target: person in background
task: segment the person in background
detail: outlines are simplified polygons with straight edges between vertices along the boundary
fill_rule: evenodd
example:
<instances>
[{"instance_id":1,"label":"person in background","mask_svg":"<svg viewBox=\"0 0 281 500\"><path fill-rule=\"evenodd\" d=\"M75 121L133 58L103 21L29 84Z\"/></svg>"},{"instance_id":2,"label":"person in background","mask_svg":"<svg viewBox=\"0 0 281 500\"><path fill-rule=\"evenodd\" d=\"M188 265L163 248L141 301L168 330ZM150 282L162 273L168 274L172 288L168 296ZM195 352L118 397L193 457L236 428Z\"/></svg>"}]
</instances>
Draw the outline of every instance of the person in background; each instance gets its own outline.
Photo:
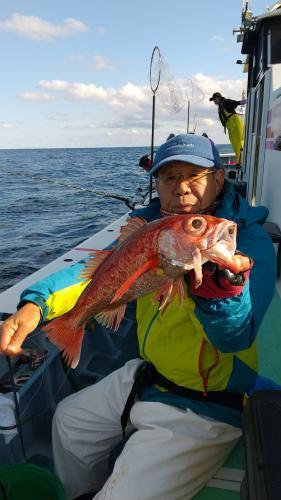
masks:
<instances>
[{"instance_id":1,"label":"person in background","mask_svg":"<svg viewBox=\"0 0 281 500\"><path fill-rule=\"evenodd\" d=\"M53 449L56 472L64 485L69 500L78 497L96 499L131 500L137 497L141 500L164 500L191 499L208 482L221 466L241 436L241 413L245 394L255 385L258 367L256 338L260 324L273 296L275 286L276 268L275 252L271 240L262 226L269 212L263 206L250 207L229 181L225 180L217 148L209 138L191 134L181 134L159 146L150 175L154 177L159 198L146 207L132 212L131 217L141 217L148 222L177 214L196 214L198 218L196 227L200 227L201 214L209 214L237 222L237 252L235 256L240 270L236 275L207 261L202 268L203 282L198 288L193 270L185 275L185 298L181 308L176 296L162 315L153 299L154 294L149 294L137 300L136 317L140 357L130 361L98 382L68 397L58 404L53 421ZM83 289L83 280L77 281L82 265L78 263L36 283L22 293L18 311L3 323L0 329L0 349L3 354L17 354L24 338L40 323L64 313L64 307L73 305ZM108 458L112 450L122 440L123 430L126 434L126 440L110 474L108 467Z\"/></svg>"},{"instance_id":2,"label":"person in background","mask_svg":"<svg viewBox=\"0 0 281 500\"><path fill-rule=\"evenodd\" d=\"M146 172L149 172L152 166L152 162L150 156L150 154L146 154L141 157L139 161L139 167L143 168ZM175 135L174 133L170 133L166 140L167 141L174 137L175 137Z\"/></svg>"},{"instance_id":3,"label":"person in background","mask_svg":"<svg viewBox=\"0 0 281 500\"><path fill-rule=\"evenodd\" d=\"M139 161L139 167L143 168L146 172L149 172L151 168L152 164L151 160L149 156L151 155L147 154L142 156Z\"/></svg>"},{"instance_id":4,"label":"person in background","mask_svg":"<svg viewBox=\"0 0 281 500\"><path fill-rule=\"evenodd\" d=\"M167 141L175 137L175 134L174 133L170 133L166 140Z\"/></svg>"},{"instance_id":5,"label":"person in background","mask_svg":"<svg viewBox=\"0 0 281 500\"><path fill-rule=\"evenodd\" d=\"M246 99L238 100L226 99L221 93L215 92L209 100L214 102L214 104L218 106L218 112L219 118L224 128L225 134L228 130L229 139L236 156L237 165L241 165L243 147L244 143L244 123L240 116L236 113L235 109L240 105L246 104Z\"/></svg>"}]
</instances>

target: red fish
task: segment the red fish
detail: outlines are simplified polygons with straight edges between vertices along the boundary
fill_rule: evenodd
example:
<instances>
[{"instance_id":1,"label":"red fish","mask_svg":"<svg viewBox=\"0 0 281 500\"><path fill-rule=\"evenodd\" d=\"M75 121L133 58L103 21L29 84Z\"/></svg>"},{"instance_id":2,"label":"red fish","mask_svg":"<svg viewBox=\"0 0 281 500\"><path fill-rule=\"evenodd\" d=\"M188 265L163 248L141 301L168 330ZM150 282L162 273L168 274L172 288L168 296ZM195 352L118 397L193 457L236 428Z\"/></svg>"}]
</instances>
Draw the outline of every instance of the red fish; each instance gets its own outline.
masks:
<instances>
[{"instance_id":1,"label":"red fish","mask_svg":"<svg viewBox=\"0 0 281 500\"><path fill-rule=\"evenodd\" d=\"M160 301L159 309L164 310L177 294L181 304L184 297L183 275L194 267L197 285L200 286L202 279L202 263L210 260L235 272L239 272L234 257L236 246L236 226L234 222L207 215L193 215L168 216L149 223L139 218L129 218L127 225L121 228L121 234L116 247L112 250L94 250L91 258L87 261L81 277L91 279L72 310L53 320L43 328L49 339L61 349L67 362L72 368L76 367L79 361L84 329L89 319L93 317L106 326L117 330L124 315L127 303L153 291L158 291L155 298Z\"/></svg>"}]
</instances>

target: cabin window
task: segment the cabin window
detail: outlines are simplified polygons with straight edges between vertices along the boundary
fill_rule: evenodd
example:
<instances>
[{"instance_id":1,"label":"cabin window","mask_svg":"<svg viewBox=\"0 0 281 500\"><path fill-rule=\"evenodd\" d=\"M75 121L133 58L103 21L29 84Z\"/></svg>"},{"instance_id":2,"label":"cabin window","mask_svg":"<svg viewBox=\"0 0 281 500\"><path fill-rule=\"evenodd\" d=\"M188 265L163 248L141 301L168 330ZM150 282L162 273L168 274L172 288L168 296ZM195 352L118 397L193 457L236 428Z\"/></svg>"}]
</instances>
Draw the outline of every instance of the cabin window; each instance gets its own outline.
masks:
<instances>
[{"instance_id":1,"label":"cabin window","mask_svg":"<svg viewBox=\"0 0 281 500\"><path fill-rule=\"evenodd\" d=\"M271 64L276 64L281 63L281 27L279 26L272 26L271 29Z\"/></svg>"},{"instance_id":2,"label":"cabin window","mask_svg":"<svg viewBox=\"0 0 281 500\"><path fill-rule=\"evenodd\" d=\"M263 78L259 86L256 91L255 108L255 119L254 130L255 134L256 146L254 159L253 170L252 188L251 201L252 205L255 206L257 199L257 189L259 169L260 151L261 127L262 121L264 89L264 80Z\"/></svg>"},{"instance_id":3,"label":"cabin window","mask_svg":"<svg viewBox=\"0 0 281 500\"><path fill-rule=\"evenodd\" d=\"M253 62L254 66L254 85L255 87L260 77L263 72L264 64L264 53L265 55L264 46L264 41L263 37L259 37L257 45L254 54L254 58Z\"/></svg>"}]
</instances>

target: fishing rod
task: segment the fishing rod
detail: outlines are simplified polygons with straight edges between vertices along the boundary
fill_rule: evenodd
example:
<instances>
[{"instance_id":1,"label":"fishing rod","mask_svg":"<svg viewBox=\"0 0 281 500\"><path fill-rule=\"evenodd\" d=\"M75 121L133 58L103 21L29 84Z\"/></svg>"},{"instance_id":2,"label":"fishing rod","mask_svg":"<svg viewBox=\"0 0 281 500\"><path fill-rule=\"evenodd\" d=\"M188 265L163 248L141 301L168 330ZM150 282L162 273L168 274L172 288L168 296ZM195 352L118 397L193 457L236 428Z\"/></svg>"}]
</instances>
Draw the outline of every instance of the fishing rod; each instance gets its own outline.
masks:
<instances>
[{"instance_id":1,"label":"fishing rod","mask_svg":"<svg viewBox=\"0 0 281 500\"><path fill-rule=\"evenodd\" d=\"M14 172L13 170L12 175L20 176L30 178L34 180L40 181L52 184L59 185L73 189L85 192L90 192L90 193L102 196L106 198L111 198L119 200L124 202L130 209L134 208L131 200L127 197L113 193L104 192L91 188L86 188L79 186L60 181L52 180L44 177L31 175L31 174L19 172Z\"/></svg>"}]
</instances>

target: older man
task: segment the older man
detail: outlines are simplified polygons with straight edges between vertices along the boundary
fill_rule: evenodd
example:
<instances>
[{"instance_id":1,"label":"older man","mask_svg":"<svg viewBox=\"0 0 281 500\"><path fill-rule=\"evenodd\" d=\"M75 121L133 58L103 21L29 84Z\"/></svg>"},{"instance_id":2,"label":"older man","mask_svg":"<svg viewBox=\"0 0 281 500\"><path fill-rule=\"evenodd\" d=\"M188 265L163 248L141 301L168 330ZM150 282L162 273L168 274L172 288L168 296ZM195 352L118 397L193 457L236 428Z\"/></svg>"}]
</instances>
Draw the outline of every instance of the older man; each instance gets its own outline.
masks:
<instances>
[{"instance_id":1,"label":"older man","mask_svg":"<svg viewBox=\"0 0 281 500\"><path fill-rule=\"evenodd\" d=\"M272 243L262 227L268 211L262 207L251 208L225 179L216 146L207 138L190 134L173 137L158 149L151 172L155 178L159 198L143 209L135 211L130 215L143 217L148 221L173 214L206 213L236 221L238 226L237 246L241 253L236 255L242 271L237 275L208 263L203 266L203 283L196 288L193 270L186 275L186 296L181 308L176 297L162 316L150 293L137 301L136 316L140 353L140 358L131 361L99 382L67 398L59 404L55 414L53 426L53 446L56 470L63 483L69 499L90 491L98 491L94 499L131 500L137 498L144 500L172 500L192 498L208 481L223 463L241 435L241 412L243 396L254 384L257 372L256 336L259 326L273 295L275 276L275 255ZM19 348L18 342L13 348L13 337L20 328L27 334L39 321L40 309L44 320L53 315L56 305L60 272L48 280L43 280L23 293L23 307L2 326L2 352L12 352ZM122 438L122 424L129 437L108 478L108 457L110 452ZM69 272L74 280L76 271L72 267ZM55 291L52 301L47 299ZM36 315L32 321L35 307Z\"/></svg>"}]
</instances>

